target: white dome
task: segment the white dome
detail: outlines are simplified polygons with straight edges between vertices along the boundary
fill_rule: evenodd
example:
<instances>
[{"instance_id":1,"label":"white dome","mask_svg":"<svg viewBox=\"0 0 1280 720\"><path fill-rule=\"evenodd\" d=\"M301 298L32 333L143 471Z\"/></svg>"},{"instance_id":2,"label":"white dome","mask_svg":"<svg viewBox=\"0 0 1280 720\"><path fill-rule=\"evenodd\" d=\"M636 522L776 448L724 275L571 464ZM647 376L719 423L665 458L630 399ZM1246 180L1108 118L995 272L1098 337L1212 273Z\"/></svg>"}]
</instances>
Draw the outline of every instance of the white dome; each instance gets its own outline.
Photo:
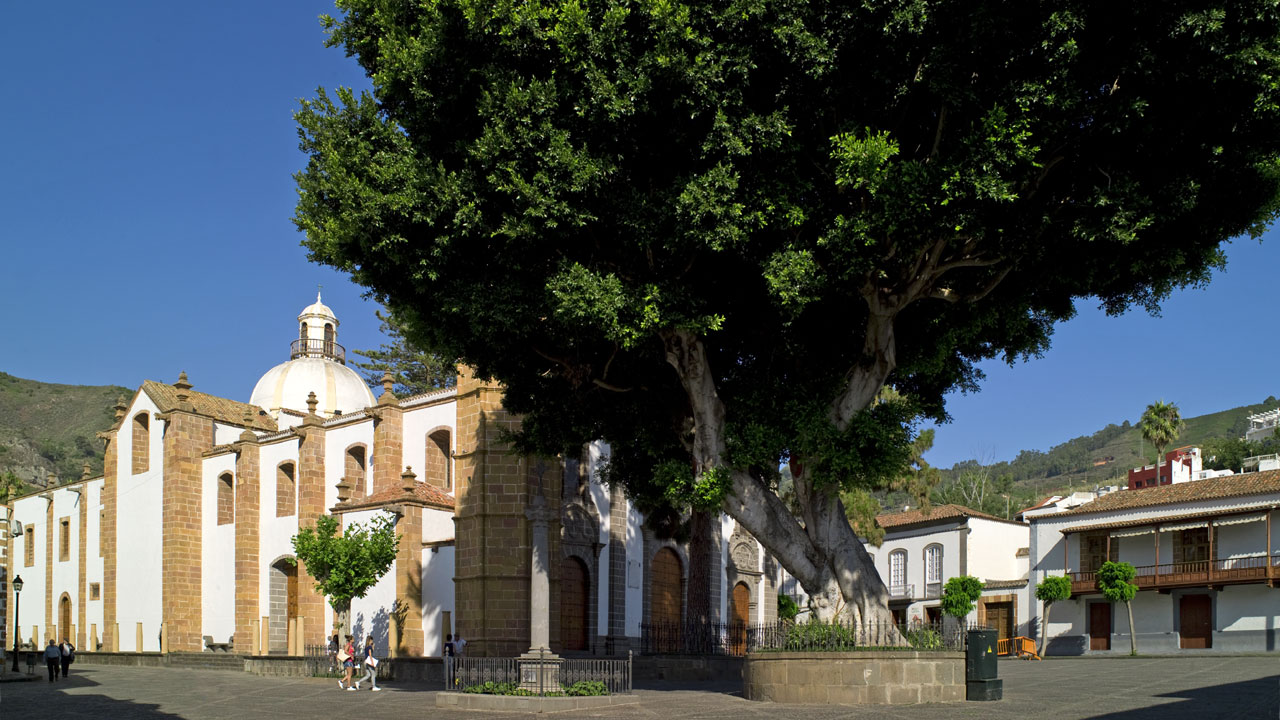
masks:
<instances>
[{"instance_id":1,"label":"white dome","mask_svg":"<svg viewBox=\"0 0 1280 720\"><path fill-rule=\"evenodd\" d=\"M266 409L278 419L280 409L284 408L304 413L308 411L306 401L309 393L315 392L318 402L317 413L328 416L356 411L375 405L376 401L369 388L357 373L344 365L326 358L305 356L293 359L276 366L263 375L252 392L250 403Z\"/></svg>"},{"instance_id":2,"label":"white dome","mask_svg":"<svg viewBox=\"0 0 1280 720\"><path fill-rule=\"evenodd\" d=\"M316 302L304 308L297 318L301 321L309 317L315 317L331 319L336 323L336 317L332 310L321 301L320 293L318 291Z\"/></svg>"}]
</instances>

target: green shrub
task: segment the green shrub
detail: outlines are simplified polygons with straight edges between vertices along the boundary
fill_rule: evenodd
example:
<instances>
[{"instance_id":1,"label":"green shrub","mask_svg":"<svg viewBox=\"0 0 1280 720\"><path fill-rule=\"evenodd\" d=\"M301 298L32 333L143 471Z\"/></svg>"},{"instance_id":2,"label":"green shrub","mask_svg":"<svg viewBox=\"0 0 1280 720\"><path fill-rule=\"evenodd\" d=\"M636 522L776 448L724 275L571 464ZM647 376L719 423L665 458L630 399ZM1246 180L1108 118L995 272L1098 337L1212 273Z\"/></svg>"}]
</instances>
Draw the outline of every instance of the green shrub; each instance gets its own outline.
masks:
<instances>
[{"instance_id":1,"label":"green shrub","mask_svg":"<svg viewBox=\"0 0 1280 720\"><path fill-rule=\"evenodd\" d=\"M608 690L604 683L600 681L579 681L570 686L565 689L565 695L572 696L601 696L609 694Z\"/></svg>"},{"instance_id":2,"label":"green shrub","mask_svg":"<svg viewBox=\"0 0 1280 720\"><path fill-rule=\"evenodd\" d=\"M797 624L788 628L785 649L804 650L851 650L859 646L857 632L852 628L838 624L814 621L806 623Z\"/></svg>"},{"instance_id":3,"label":"green shrub","mask_svg":"<svg viewBox=\"0 0 1280 720\"><path fill-rule=\"evenodd\" d=\"M906 633L906 638L909 645L913 648L919 650L938 650L943 649L943 643L941 633L931 628L925 627L911 630Z\"/></svg>"},{"instance_id":4,"label":"green shrub","mask_svg":"<svg viewBox=\"0 0 1280 720\"><path fill-rule=\"evenodd\" d=\"M786 621L794 620L799 613L799 607L795 601L789 596L780 592L777 599L778 615L779 619Z\"/></svg>"}]
</instances>

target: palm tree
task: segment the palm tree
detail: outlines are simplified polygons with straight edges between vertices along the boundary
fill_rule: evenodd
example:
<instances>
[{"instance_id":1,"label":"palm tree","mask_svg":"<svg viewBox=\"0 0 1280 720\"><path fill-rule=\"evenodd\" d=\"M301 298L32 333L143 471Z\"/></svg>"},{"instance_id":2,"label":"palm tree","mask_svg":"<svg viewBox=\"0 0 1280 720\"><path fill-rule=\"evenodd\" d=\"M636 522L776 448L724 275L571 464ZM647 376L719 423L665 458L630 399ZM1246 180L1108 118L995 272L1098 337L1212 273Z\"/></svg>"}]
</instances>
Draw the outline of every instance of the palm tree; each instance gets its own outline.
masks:
<instances>
[{"instance_id":1,"label":"palm tree","mask_svg":"<svg viewBox=\"0 0 1280 720\"><path fill-rule=\"evenodd\" d=\"M1166 447L1176 441L1186 425L1181 418L1179 408L1174 404L1160 400L1147 407L1138 424L1143 437L1157 449L1156 469L1156 484L1159 485L1159 465Z\"/></svg>"}]
</instances>

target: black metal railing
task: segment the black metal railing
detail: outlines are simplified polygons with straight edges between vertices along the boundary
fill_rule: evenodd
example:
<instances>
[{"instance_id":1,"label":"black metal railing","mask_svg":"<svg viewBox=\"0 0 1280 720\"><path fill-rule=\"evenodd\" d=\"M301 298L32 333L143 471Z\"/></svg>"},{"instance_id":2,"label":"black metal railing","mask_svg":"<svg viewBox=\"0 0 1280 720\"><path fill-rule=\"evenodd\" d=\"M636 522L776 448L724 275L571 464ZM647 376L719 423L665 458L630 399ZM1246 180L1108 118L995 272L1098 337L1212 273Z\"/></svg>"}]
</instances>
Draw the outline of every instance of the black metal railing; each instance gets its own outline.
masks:
<instances>
[{"instance_id":1,"label":"black metal railing","mask_svg":"<svg viewBox=\"0 0 1280 720\"><path fill-rule=\"evenodd\" d=\"M625 659L577 659L542 655L534 657L506 658L474 657L444 657L445 689L460 692L503 692L510 694L558 695L568 693L577 683L601 683L609 694L630 694L632 690L632 658L630 652Z\"/></svg>"},{"instance_id":2,"label":"black metal railing","mask_svg":"<svg viewBox=\"0 0 1280 720\"><path fill-rule=\"evenodd\" d=\"M890 650L951 651L964 649L966 630L982 627L977 624L946 619L936 623L899 623L884 622L852 623L798 623L787 621L759 624L696 622L641 624L641 653L646 654L711 655L743 656L750 652L773 651L819 651Z\"/></svg>"},{"instance_id":3,"label":"black metal railing","mask_svg":"<svg viewBox=\"0 0 1280 720\"><path fill-rule=\"evenodd\" d=\"M345 348L336 342L320 339L299 338L291 342L290 360L302 357L326 357L345 365Z\"/></svg>"},{"instance_id":4,"label":"black metal railing","mask_svg":"<svg viewBox=\"0 0 1280 720\"><path fill-rule=\"evenodd\" d=\"M304 658L307 668L307 674L313 677L342 677L346 674L342 663L337 661L335 656L329 653L327 645L305 645L304 650ZM375 676L378 681L391 679L391 664L383 658L379 658L380 662L377 667ZM366 669L357 653L355 660L356 665L353 671L353 679L358 681L364 676Z\"/></svg>"}]
</instances>

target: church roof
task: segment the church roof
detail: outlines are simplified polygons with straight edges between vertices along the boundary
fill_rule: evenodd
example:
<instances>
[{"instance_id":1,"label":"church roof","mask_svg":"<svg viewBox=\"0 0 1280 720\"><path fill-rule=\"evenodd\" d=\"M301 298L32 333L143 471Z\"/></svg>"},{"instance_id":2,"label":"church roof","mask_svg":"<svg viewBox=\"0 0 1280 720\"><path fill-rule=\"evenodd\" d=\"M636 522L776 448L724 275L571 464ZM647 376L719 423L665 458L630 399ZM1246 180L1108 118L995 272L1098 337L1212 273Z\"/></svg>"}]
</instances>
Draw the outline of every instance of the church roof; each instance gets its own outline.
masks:
<instances>
[{"instance_id":1,"label":"church roof","mask_svg":"<svg viewBox=\"0 0 1280 720\"><path fill-rule=\"evenodd\" d=\"M247 409L252 419L251 425L254 430L275 431L277 427L275 420L258 406L218 397L188 389L186 392L195 412L227 424L243 427ZM179 390L172 385L149 380L143 383L142 389L163 413L177 409L179 404L177 396Z\"/></svg>"},{"instance_id":2,"label":"church roof","mask_svg":"<svg viewBox=\"0 0 1280 720\"><path fill-rule=\"evenodd\" d=\"M344 512L405 503L405 502L452 511L455 507L455 501L453 497L426 482L416 482L413 495L407 495L402 487L385 488L371 495L360 498L352 498L335 506L336 511Z\"/></svg>"}]
</instances>

